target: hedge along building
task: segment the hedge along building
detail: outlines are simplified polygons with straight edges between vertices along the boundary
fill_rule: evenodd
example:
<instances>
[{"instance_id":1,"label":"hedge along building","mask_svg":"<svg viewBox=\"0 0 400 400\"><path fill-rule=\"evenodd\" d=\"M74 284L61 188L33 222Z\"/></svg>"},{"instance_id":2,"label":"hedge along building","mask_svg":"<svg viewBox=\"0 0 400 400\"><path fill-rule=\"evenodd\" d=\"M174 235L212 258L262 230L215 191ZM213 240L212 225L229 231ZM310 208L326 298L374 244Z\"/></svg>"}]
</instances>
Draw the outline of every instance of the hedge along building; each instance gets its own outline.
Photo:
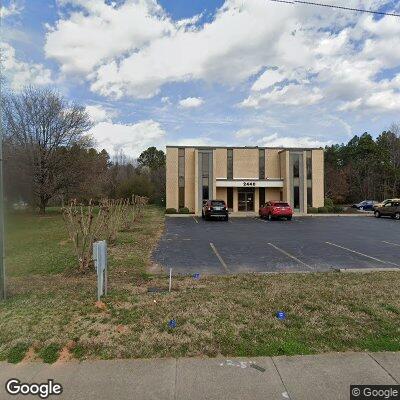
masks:
<instances>
[{"instance_id":1,"label":"hedge along building","mask_svg":"<svg viewBox=\"0 0 400 400\"><path fill-rule=\"evenodd\" d=\"M178 209L186 206L190 211L200 215L203 201L209 199L225 200L230 210L234 212L257 212L260 205L271 200L280 200L288 202L296 212L307 213L307 207L322 207L324 203L324 156L323 149L245 147L193 147L167 146L166 153L166 207Z\"/></svg>"}]
</instances>

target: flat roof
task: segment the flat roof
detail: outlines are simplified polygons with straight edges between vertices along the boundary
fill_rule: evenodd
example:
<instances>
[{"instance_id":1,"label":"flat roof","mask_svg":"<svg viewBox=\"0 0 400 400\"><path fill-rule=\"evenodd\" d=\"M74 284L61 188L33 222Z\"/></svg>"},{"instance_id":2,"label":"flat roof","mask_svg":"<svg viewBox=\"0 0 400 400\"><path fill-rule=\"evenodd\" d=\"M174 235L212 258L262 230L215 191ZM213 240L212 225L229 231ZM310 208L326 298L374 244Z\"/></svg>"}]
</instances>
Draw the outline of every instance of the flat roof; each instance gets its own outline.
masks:
<instances>
[{"instance_id":1,"label":"flat roof","mask_svg":"<svg viewBox=\"0 0 400 400\"><path fill-rule=\"evenodd\" d=\"M195 145L191 146L187 145L182 146L180 145L166 145L166 148L184 148L207 149L261 149L275 149L283 151L288 150L302 151L311 150L323 150L323 148L321 147L302 147L304 148L296 147L289 147L273 146L269 147L259 146L201 146Z\"/></svg>"}]
</instances>

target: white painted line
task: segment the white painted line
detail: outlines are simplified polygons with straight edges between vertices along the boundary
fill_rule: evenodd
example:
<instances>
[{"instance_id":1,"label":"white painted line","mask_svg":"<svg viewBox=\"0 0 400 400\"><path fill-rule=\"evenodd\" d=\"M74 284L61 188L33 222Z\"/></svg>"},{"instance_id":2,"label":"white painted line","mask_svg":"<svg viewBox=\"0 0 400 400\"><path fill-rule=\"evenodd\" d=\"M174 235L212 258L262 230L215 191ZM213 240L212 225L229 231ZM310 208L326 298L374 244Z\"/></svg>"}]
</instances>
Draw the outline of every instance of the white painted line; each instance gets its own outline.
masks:
<instances>
[{"instance_id":1,"label":"white painted line","mask_svg":"<svg viewBox=\"0 0 400 400\"><path fill-rule=\"evenodd\" d=\"M193 216L194 221L198 224L199 223L197 219L194 217Z\"/></svg>"},{"instance_id":2,"label":"white painted line","mask_svg":"<svg viewBox=\"0 0 400 400\"><path fill-rule=\"evenodd\" d=\"M210 243L210 245L213 251L219 260L224 269L226 273L228 273L230 272L228 267L220 255L213 243Z\"/></svg>"},{"instance_id":3,"label":"white painted line","mask_svg":"<svg viewBox=\"0 0 400 400\"><path fill-rule=\"evenodd\" d=\"M333 246L343 249L348 251L365 257L379 262L385 264L390 264L399 267L399 265L389 261L385 261L365 254L348 248L342 246L329 242L324 242L326 243Z\"/></svg>"},{"instance_id":4,"label":"white painted line","mask_svg":"<svg viewBox=\"0 0 400 400\"><path fill-rule=\"evenodd\" d=\"M313 270L313 267L305 263L299 259L280 248L271 243L268 243L268 245L272 246L272 247L285 255L290 258L294 260L312 270Z\"/></svg>"},{"instance_id":5,"label":"white painted line","mask_svg":"<svg viewBox=\"0 0 400 400\"><path fill-rule=\"evenodd\" d=\"M390 242L386 241L382 241L382 242L390 245L399 246L400 248L400 244Z\"/></svg>"}]
</instances>

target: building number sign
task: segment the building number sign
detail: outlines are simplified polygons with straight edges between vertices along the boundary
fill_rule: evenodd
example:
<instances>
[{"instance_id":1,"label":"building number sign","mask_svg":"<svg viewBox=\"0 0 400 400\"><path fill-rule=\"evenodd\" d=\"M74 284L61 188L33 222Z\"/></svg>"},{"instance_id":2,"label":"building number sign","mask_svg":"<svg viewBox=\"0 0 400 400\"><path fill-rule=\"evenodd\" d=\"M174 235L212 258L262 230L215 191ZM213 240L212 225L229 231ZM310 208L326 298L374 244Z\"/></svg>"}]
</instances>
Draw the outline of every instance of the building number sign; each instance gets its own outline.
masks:
<instances>
[{"instance_id":1,"label":"building number sign","mask_svg":"<svg viewBox=\"0 0 400 400\"><path fill-rule=\"evenodd\" d=\"M256 182L248 182L244 181L243 184L244 187L254 187L256 186Z\"/></svg>"}]
</instances>

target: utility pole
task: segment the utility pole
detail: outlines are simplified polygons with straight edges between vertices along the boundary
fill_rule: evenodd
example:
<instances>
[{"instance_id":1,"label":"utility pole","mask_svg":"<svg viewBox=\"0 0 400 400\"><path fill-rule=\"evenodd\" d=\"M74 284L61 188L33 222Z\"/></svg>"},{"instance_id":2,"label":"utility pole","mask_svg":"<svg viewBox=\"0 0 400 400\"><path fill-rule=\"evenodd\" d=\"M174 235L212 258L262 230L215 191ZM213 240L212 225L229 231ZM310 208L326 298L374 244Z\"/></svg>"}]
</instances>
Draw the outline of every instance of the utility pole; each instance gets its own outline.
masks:
<instances>
[{"instance_id":1,"label":"utility pole","mask_svg":"<svg viewBox=\"0 0 400 400\"><path fill-rule=\"evenodd\" d=\"M3 127L1 121L1 115L0 118L0 301L6 299L6 289L5 274L4 251L4 204L3 181Z\"/></svg>"}]
</instances>

